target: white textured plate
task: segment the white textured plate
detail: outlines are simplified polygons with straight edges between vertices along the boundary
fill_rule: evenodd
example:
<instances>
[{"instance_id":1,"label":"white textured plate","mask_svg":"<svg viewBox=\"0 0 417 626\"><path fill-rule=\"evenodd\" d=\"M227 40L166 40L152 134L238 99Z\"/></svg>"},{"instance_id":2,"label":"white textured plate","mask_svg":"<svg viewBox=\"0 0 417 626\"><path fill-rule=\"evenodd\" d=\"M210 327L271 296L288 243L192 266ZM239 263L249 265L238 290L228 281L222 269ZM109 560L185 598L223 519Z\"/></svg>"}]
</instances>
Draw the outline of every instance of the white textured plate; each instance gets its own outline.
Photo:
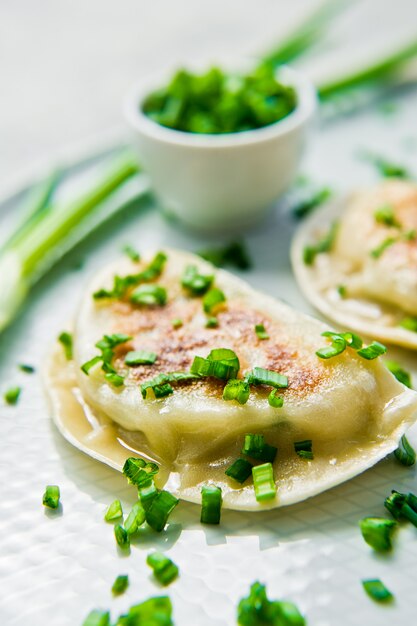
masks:
<instances>
[{"instance_id":1,"label":"white textured plate","mask_svg":"<svg viewBox=\"0 0 417 626\"><path fill-rule=\"evenodd\" d=\"M50 421L38 376L19 373L17 363L33 363L38 369L48 348L73 314L87 279L127 243L139 247L169 245L194 250L220 241L200 240L145 207L129 210L104 227L66 259L34 291L19 319L0 338L0 392L12 384L22 384L23 392L17 407L0 406L1 477L0 526L1 626L80 626L87 613L94 607L111 608L114 617L132 604L163 591L154 583L144 559L152 548L164 549L180 566L181 578L167 589L174 606L176 626L231 626L236 623L236 604L256 579L267 583L270 598L286 598L296 602L312 626L378 626L399 623L415 623L415 572L417 565L417 531L408 525L400 529L392 556L375 556L360 536L358 520L367 515L384 515L383 500L393 487L403 491L417 489L415 470L403 468L390 458L344 485L300 505L260 514L225 511L219 528L199 525L199 506L180 503L163 534L148 533L135 543L128 558L117 551L111 526L102 521L104 509L117 496L127 508L134 502L135 492L118 473L80 453L61 437ZM368 148L407 163L403 144L413 126L417 94L410 93L401 100L399 113L389 119L366 112L324 127L312 147L305 169L317 180L344 188L373 181L373 170L355 157L359 149ZM246 238L256 267L246 275L251 284L304 310L312 312L299 294L290 271L288 248L295 225L283 205ZM363 593L360 580L379 576L397 597L392 606L378 606ZM61 487L63 511L57 515L44 510L41 501L45 484L57 484ZM110 589L116 575L128 572L131 583L126 595L112 600ZM417 372L417 356L390 348L389 354ZM11 201L0 208L0 232L16 207ZM81 270L73 270L80 258L86 262ZM417 445L417 432L409 438Z\"/></svg>"}]
</instances>

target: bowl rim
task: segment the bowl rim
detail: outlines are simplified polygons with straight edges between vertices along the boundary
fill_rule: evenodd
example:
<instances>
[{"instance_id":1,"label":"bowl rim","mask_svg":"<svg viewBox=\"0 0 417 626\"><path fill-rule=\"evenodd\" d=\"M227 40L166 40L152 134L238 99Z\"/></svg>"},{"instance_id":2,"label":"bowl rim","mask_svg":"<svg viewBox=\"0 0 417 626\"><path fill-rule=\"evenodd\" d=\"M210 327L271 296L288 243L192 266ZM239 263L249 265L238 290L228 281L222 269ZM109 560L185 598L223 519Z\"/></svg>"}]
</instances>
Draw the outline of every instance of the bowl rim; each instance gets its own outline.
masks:
<instances>
[{"instance_id":1,"label":"bowl rim","mask_svg":"<svg viewBox=\"0 0 417 626\"><path fill-rule=\"evenodd\" d=\"M312 82L305 74L286 65L277 68L277 74L280 80L294 87L297 93L297 104L295 109L284 118L264 127L245 131L219 134L192 133L169 128L161 125L149 118L142 110L140 104L146 95L168 80L172 73L163 72L157 73L136 83L128 90L124 103L124 115L130 127L140 134L150 139L173 145L186 146L197 148L228 148L247 145L269 141L288 134L297 127L301 126L311 118L317 106L317 92Z\"/></svg>"}]
</instances>

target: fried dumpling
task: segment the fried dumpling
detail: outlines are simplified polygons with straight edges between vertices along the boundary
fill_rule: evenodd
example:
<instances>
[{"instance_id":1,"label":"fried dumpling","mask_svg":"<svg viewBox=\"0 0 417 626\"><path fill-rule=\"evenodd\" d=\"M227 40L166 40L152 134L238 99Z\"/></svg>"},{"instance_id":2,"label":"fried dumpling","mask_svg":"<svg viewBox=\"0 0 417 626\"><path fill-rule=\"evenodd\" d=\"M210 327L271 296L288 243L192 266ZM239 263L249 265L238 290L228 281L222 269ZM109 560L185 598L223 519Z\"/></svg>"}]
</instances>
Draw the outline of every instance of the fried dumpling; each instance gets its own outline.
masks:
<instances>
[{"instance_id":1,"label":"fried dumpling","mask_svg":"<svg viewBox=\"0 0 417 626\"><path fill-rule=\"evenodd\" d=\"M379 184L376 188L358 193L329 204L315 213L300 228L294 240L292 251L292 263L300 288L313 305L328 318L340 325L387 342L417 349L417 185L408 181L392 179Z\"/></svg>"},{"instance_id":2,"label":"fried dumpling","mask_svg":"<svg viewBox=\"0 0 417 626\"><path fill-rule=\"evenodd\" d=\"M417 394L399 383L385 367L381 359L367 360L350 346L335 358L321 359L315 353L329 342L322 334L329 327L250 287L247 283L189 253L169 249L164 253L136 262L123 259L106 268L87 289L74 324L74 360L67 361L59 344L51 353L46 368L46 386L56 424L67 439L92 456L120 470L126 457L136 455L156 461L161 468L155 482L188 501L201 502L201 486L210 482L222 488L224 507L248 510L271 508L298 502L342 482L367 469L395 449L402 434L414 422L417 409ZM240 455L246 434L261 434L269 445L279 448L273 465L277 496L262 502L257 502L251 476L241 485L224 472ZM299 457L293 444L308 441L312 447L313 459ZM234 381L228 393L223 390L231 376ZM260 462L245 456L253 465ZM223 357L213 365L218 353Z\"/></svg>"}]
</instances>

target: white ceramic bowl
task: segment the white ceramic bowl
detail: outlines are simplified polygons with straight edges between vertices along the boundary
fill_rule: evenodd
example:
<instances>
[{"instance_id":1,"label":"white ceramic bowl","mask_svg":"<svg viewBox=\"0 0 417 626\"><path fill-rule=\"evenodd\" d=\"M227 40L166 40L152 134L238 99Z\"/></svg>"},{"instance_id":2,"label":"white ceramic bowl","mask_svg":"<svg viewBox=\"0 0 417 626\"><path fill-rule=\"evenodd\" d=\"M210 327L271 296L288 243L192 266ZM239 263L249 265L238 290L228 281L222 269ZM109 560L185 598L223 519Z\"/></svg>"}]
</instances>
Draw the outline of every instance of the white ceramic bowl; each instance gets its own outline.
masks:
<instances>
[{"instance_id":1,"label":"white ceramic bowl","mask_svg":"<svg viewBox=\"0 0 417 626\"><path fill-rule=\"evenodd\" d=\"M288 188L295 177L306 139L307 130L316 108L316 95L314 87L304 75L288 67L281 67L278 74L279 80L294 87L298 95L298 105L291 114L282 120L263 128L244 132L218 135L195 134L169 129L154 122L142 112L141 105L147 95L167 83L167 76L154 77L137 85L129 92L125 105L125 116L133 132L133 139L138 152L140 163L149 175L155 193L163 207L177 216L189 226L205 231L236 230L250 226L260 220L276 198Z\"/></svg>"}]
</instances>

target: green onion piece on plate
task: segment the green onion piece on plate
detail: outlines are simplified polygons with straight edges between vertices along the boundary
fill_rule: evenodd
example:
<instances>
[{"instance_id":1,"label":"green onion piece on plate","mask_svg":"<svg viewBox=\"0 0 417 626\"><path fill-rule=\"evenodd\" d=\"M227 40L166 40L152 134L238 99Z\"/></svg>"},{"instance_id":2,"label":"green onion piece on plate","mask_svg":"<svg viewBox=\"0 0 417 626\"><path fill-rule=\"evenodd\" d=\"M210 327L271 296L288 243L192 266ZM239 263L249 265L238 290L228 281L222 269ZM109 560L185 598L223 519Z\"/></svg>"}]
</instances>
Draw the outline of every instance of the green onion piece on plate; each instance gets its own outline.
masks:
<instances>
[{"instance_id":1,"label":"green onion piece on plate","mask_svg":"<svg viewBox=\"0 0 417 626\"><path fill-rule=\"evenodd\" d=\"M303 251L303 260L306 265L313 265L315 261L318 254L330 252L332 250L336 235L338 227L338 222L334 222L327 233L314 245L306 246Z\"/></svg>"},{"instance_id":2,"label":"green onion piece on plate","mask_svg":"<svg viewBox=\"0 0 417 626\"><path fill-rule=\"evenodd\" d=\"M16 405L18 401L22 391L22 387L18 386L17 386L7 389L3 396L6 403L10 405Z\"/></svg>"},{"instance_id":3,"label":"green onion piece on plate","mask_svg":"<svg viewBox=\"0 0 417 626\"><path fill-rule=\"evenodd\" d=\"M205 313L210 314L214 313L226 300L225 294L220 289L216 288L212 288L208 291L207 291L203 298L203 308Z\"/></svg>"},{"instance_id":4,"label":"green onion piece on plate","mask_svg":"<svg viewBox=\"0 0 417 626\"><path fill-rule=\"evenodd\" d=\"M159 491L155 485L152 478L142 485L138 487L138 493L141 505L145 511L148 511L153 501L159 493ZM145 517L146 520L146 514Z\"/></svg>"},{"instance_id":5,"label":"green onion piece on plate","mask_svg":"<svg viewBox=\"0 0 417 626\"><path fill-rule=\"evenodd\" d=\"M260 340L266 340L270 338L269 335L266 330L264 324L256 324L255 327L255 332L257 336Z\"/></svg>"},{"instance_id":6,"label":"green onion piece on plate","mask_svg":"<svg viewBox=\"0 0 417 626\"><path fill-rule=\"evenodd\" d=\"M271 463L264 463L264 464L252 467L252 473L255 493L256 501L261 502L272 499L276 497L276 487L273 475L273 468Z\"/></svg>"},{"instance_id":7,"label":"green onion piece on plate","mask_svg":"<svg viewBox=\"0 0 417 626\"><path fill-rule=\"evenodd\" d=\"M117 596L123 594L126 590L129 584L129 580L128 575L119 575L115 580L112 586L112 591L113 595Z\"/></svg>"},{"instance_id":8,"label":"green onion piece on plate","mask_svg":"<svg viewBox=\"0 0 417 626\"><path fill-rule=\"evenodd\" d=\"M248 596L240 600L237 612L237 618L239 626L306 626L306 622L296 606L292 602L272 601L267 598L265 585L256 582L250 587L250 592Z\"/></svg>"},{"instance_id":9,"label":"green onion piece on plate","mask_svg":"<svg viewBox=\"0 0 417 626\"><path fill-rule=\"evenodd\" d=\"M204 485L201 490L202 498L202 503L200 521L204 524L220 524L222 501L222 491L220 487L213 485Z\"/></svg>"},{"instance_id":10,"label":"green onion piece on plate","mask_svg":"<svg viewBox=\"0 0 417 626\"><path fill-rule=\"evenodd\" d=\"M223 390L223 400L229 401L236 400L239 404L243 405L248 401L250 393L250 388L248 383L243 380L233 379L229 379L226 385Z\"/></svg>"},{"instance_id":11,"label":"green onion piece on plate","mask_svg":"<svg viewBox=\"0 0 417 626\"><path fill-rule=\"evenodd\" d=\"M218 327L219 323L217 318L215 317L208 317L206 321L205 327L208 328L214 328Z\"/></svg>"},{"instance_id":12,"label":"green onion piece on plate","mask_svg":"<svg viewBox=\"0 0 417 626\"><path fill-rule=\"evenodd\" d=\"M122 506L119 499L115 499L109 506L106 512L104 517L105 521L110 522L114 521L121 518L123 515Z\"/></svg>"},{"instance_id":13,"label":"green onion piece on plate","mask_svg":"<svg viewBox=\"0 0 417 626\"><path fill-rule=\"evenodd\" d=\"M369 346L360 349L357 352L358 355L367 360L373 360L386 353L387 349L384 345L374 340Z\"/></svg>"},{"instance_id":14,"label":"green onion piece on plate","mask_svg":"<svg viewBox=\"0 0 417 626\"><path fill-rule=\"evenodd\" d=\"M188 265L185 270L181 279L181 285L186 289L190 291L193 295L197 296L205 294L212 285L214 279L214 275L206 275L199 273L197 267L193 265Z\"/></svg>"},{"instance_id":15,"label":"green onion piece on plate","mask_svg":"<svg viewBox=\"0 0 417 626\"><path fill-rule=\"evenodd\" d=\"M312 440L302 440L304 441L294 442L294 449L298 456L304 459L313 460L314 456L312 449Z\"/></svg>"},{"instance_id":16,"label":"green onion piece on plate","mask_svg":"<svg viewBox=\"0 0 417 626\"><path fill-rule=\"evenodd\" d=\"M35 372L35 368L32 366L28 364L22 364L24 363L18 365L18 366L21 371L25 373L31 374Z\"/></svg>"},{"instance_id":17,"label":"green onion piece on plate","mask_svg":"<svg viewBox=\"0 0 417 626\"><path fill-rule=\"evenodd\" d=\"M125 359L125 364L129 366L136 366L146 364L153 365L157 359L157 354L153 352L144 351L143 349L138 351L131 351L126 354Z\"/></svg>"},{"instance_id":18,"label":"green onion piece on plate","mask_svg":"<svg viewBox=\"0 0 417 626\"><path fill-rule=\"evenodd\" d=\"M231 265L242 270L247 270L252 266L252 262L249 256L248 252L244 243L240 241L233 242L221 248L211 249L199 252L199 256L219 267L222 267L226 265Z\"/></svg>"},{"instance_id":19,"label":"green onion piece on plate","mask_svg":"<svg viewBox=\"0 0 417 626\"><path fill-rule=\"evenodd\" d=\"M284 404L284 400L282 396L278 394L278 390L277 389L273 389L269 395L268 398L268 402L271 407L276 408L282 408L283 404Z\"/></svg>"},{"instance_id":20,"label":"green onion piece on plate","mask_svg":"<svg viewBox=\"0 0 417 626\"><path fill-rule=\"evenodd\" d=\"M272 463L275 459L277 452L277 447L270 445L265 442L264 435L260 434L246 434L244 438L244 442L241 453L260 461Z\"/></svg>"},{"instance_id":21,"label":"green onion piece on plate","mask_svg":"<svg viewBox=\"0 0 417 626\"><path fill-rule=\"evenodd\" d=\"M159 532L160 532L164 529L169 517L173 510L180 501L167 491L163 490L155 495L152 500L148 509L144 506L146 513L146 521L150 527Z\"/></svg>"},{"instance_id":22,"label":"green onion piece on plate","mask_svg":"<svg viewBox=\"0 0 417 626\"><path fill-rule=\"evenodd\" d=\"M128 534L125 528L123 528L120 524L116 524L114 527L114 532L115 538L117 543L121 548L126 549L130 547L130 539Z\"/></svg>"},{"instance_id":23,"label":"green onion piece on plate","mask_svg":"<svg viewBox=\"0 0 417 626\"><path fill-rule=\"evenodd\" d=\"M288 380L287 376L278 373L274 371L269 370L259 367L254 367L252 371L247 374L246 378L247 382L256 386L259 385L264 385L271 386L278 389L287 388L288 386Z\"/></svg>"},{"instance_id":24,"label":"green onion piece on plate","mask_svg":"<svg viewBox=\"0 0 417 626\"><path fill-rule=\"evenodd\" d=\"M93 609L89 614L83 623L83 626L110 626L110 614L108 611L104 611Z\"/></svg>"},{"instance_id":25,"label":"green onion piece on plate","mask_svg":"<svg viewBox=\"0 0 417 626\"><path fill-rule=\"evenodd\" d=\"M183 326L183 321L179 318L174 318L171 323L173 328L176 329L177 329Z\"/></svg>"},{"instance_id":26,"label":"green onion piece on plate","mask_svg":"<svg viewBox=\"0 0 417 626\"><path fill-rule=\"evenodd\" d=\"M394 227L401 228L401 225L396 218L395 215L393 206L389 204L385 204L380 207L374 212L374 216L377 223L390 227Z\"/></svg>"},{"instance_id":27,"label":"green onion piece on plate","mask_svg":"<svg viewBox=\"0 0 417 626\"><path fill-rule=\"evenodd\" d=\"M139 262L140 260L140 255L132 246L128 245L127 245L123 247L123 252L134 262Z\"/></svg>"},{"instance_id":28,"label":"green onion piece on plate","mask_svg":"<svg viewBox=\"0 0 417 626\"><path fill-rule=\"evenodd\" d=\"M242 484L251 476L252 470L252 464L245 459L238 458L225 470L225 474L236 481Z\"/></svg>"},{"instance_id":29,"label":"green onion piece on plate","mask_svg":"<svg viewBox=\"0 0 417 626\"><path fill-rule=\"evenodd\" d=\"M139 528L145 522L146 514L141 502L137 501L133 506L128 516L125 521L124 526L129 536L135 533Z\"/></svg>"},{"instance_id":30,"label":"green onion piece on plate","mask_svg":"<svg viewBox=\"0 0 417 626\"><path fill-rule=\"evenodd\" d=\"M324 187L314 192L308 197L306 197L298 202L297 205L292 208L292 212L295 217L299 219L303 218L312 213L315 209L321 205L331 197L332 193L331 189L328 187Z\"/></svg>"},{"instance_id":31,"label":"green onion piece on plate","mask_svg":"<svg viewBox=\"0 0 417 626\"><path fill-rule=\"evenodd\" d=\"M379 259L385 251L387 249L392 246L392 245L398 241L398 237L388 237L382 241L378 246L370 251L370 256L371 256L376 259Z\"/></svg>"},{"instance_id":32,"label":"green onion piece on plate","mask_svg":"<svg viewBox=\"0 0 417 626\"><path fill-rule=\"evenodd\" d=\"M165 288L161 286L153 284L143 284L133 291L130 297L130 300L133 304L149 306L164 306L167 301L167 293Z\"/></svg>"},{"instance_id":33,"label":"green onion piece on plate","mask_svg":"<svg viewBox=\"0 0 417 626\"><path fill-rule=\"evenodd\" d=\"M394 531L398 525L395 521L383 518L370 518L363 518L359 523L362 535L365 541L375 550L381 552L385 552L392 549L392 536Z\"/></svg>"},{"instance_id":34,"label":"green onion piece on plate","mask_svg":"<svg viewBox=\"0 0 417 626\"><path fill-rule=\"evenodd\" d=\"M129 483L136 485L138 487L144 486L154 476L159 472L159 466L153 462L148 462L141 458L133 457L129 457L125 462L122 470Z\"/></svg>"},{"instance_id":35,"label":"green onion piece on plate","mask_svg":"<svg viewBox=\"0 0 417 626\"><path fill-rule=\"evenodd\" d=\"M400 364L392 360L388 360L383 362L389 370L395 377L401 383L410 388L412 388L412 384L411 377L410 373L403 369Z\"/></svg>"},{"instance_id":36,"label":"green onion piece on plate","mask_svg":"<svg viewBox=\"0 0 417 626\"><path fill-rule=\"evenodd\" d=\"M367 580L363 580L362 583L363 587L368 595L374 600L378 602L389 602L393 600L393 595L385 586L379 579L371 579Z\"/></svg>"},{"instance_id":37,"label":"green onion piece on plate","mask_svg":"<svg viewBox=\"0 0 417 626\"><path fill-rule=\"evenodd\" d=\"M72 360L73 356L73 339L71 334L67 332L63 332L58 336L58 341L62 344L64 351L65 356L67 360Z\"/></svg>"},{"instance_id":38,"label":"green onion piece on plate","mask_svg":"<svg viewBox=\"0 0 417 626\"><path fill-rule=\"evenodd\" d=\"M43 497L43 505L47 507L52 509L56 509L59 507L60 499L60 490L59 486L54 485L50 485L46 487Z\"/></svg>"},{"instance_id":39,"label":"green onion piece on plate","mask_svg":"<svg viewBox=\"0 0 417 626\"><path fill-rule=\"evenodd\" d=\"M160 552L155 552L148 555L146 562L153 570L154 576L161 585L166 586L173 582L178 577L179 571L178 566L170 559Z\"/></svg>"},{"instance_id":40,"label":"green onion piece on plate","mask_svg":"<svg viewBox=\"0 0 417 626\"><path fill-rule=\"evenodd\" d=\"M105 373L105 379L113 385L113 386L118 387L123 386L124 382L124 377L116 373L112 372L107 372L109 373Z\"/></svg>"},{"instance_id":41,"label":"green onion piece on plate","mask_svg":"<svg viewBox=\"0 0 417 626\"><path fill-rule=\"evenodd\" d=\"M408 441L405 435L403 435L400 440L399 446L394 452L394 456L403 466L410 467L414 465L416 461L416 452Z\"/></svg>"},{"instance_id":42,"label":"green onion piece on plate","mask_svg":"<svg viewBox=\"0 0 417 626\"><path fill-rule=\"evenodd\" d=\"M415 317L407 317L403 318L399 325L401 327L412 332L417 332L417 318Z\"/></svg>"},{"instance_id":43,"label":"green onion piece on plate","mask_svg":"<svg viewBox=\"0 0 417 626\"><path fill-rule=\"evenodd\" d=\"M172 605L168 596L160 596L158 597L153 597L139 604L132 606L127 613L125 622L118 623L117 626L174 626L172 619Z\"/></svg>"},{"instance_id":44,"label":"green onion piece on plate","mask_svg":"<svg viewBox=\"0 0 417 626\"><path fill-rule=\"evenodd\" d=\"M190 373L200 376L210 376L225 380L231 379L235 379L240 367L239 359L233 350L221 348L219 349L212 349L207 358L199 357L200 356L195 357L190 369Z\"/></svg>"}]
</instances>

